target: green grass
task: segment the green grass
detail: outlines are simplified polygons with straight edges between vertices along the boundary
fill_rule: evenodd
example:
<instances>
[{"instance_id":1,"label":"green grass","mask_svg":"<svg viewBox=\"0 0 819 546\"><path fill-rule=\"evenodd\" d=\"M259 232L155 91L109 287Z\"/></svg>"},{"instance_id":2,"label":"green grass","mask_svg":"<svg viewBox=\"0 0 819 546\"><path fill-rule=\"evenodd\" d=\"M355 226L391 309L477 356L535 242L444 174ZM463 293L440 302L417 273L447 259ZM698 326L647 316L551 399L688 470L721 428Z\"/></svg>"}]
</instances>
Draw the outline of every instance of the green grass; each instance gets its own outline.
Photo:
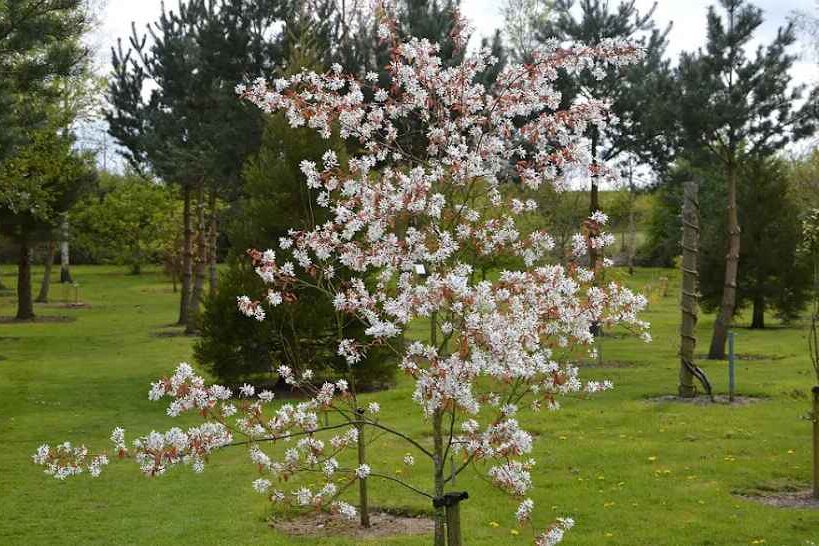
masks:
<instances>
[{"instance_id":1,"label":"green grass","mask_svg":"<svg viewBox=\"0 0 819 546\"><path fill-rule=\"evenodd\" d=\"M740 407L657 404L646 399L676 391L677 361L677 281L673 272L641 269L631 282L635 287L656 286L660 275L672 276L668 297L656 295L646 318L652 321L654 342L649 345L614 335L603 340L603 356L618 367L584 370L586 378L612 378L618 388L589 400L567 399L561 412L528 416L523 420L538 434L535 500L540 525L559 515L573 515L578 525L566 538L565 545L741 545L763 540L769 545L803 545L819 540L819 510L773 508L736 497L731 492L787 484L808 485L810 478L809 423L799 417L809 409L808 393L812 382L803 329L777 326L763 332L737 328L738 352L759 357L740 361L737 374L740 393L769 397L765 402ZM217 453L202 476L181 467L158 479L144 479L131 461L113 465L98 479L52 480L29 462L39 443L69 440L104 447L113 425L122 425L133 435L178 424L164 415L164 405L147 401L148 383L191 355L191 338L159 336L175 318L177 301L168 284L156 273L128 277L118 268L78 267L75 271L86 310L38 306L39 315L62 315L77 320L62 323L0 324L0 544L233 544L354 545L356 541L339 539L293 539L276 534L266 523L271 507L249 487L254 474L243 448ZM514 503L473 475L465 473L456 486L471 493L462 510L466 545L531 544L529 530L512 535ZM412 384L402 381L397 388L370 396L382 403L383 419L419 435L429 428L409 400ZM424 509L427 503L392 486L375 482L371 496L374 504ZM375 466L387 470L398 468L406 447L381 437L370 450ZM702 363L719 391L725 392L727 380L725 363ZM429 544L428 537L399 537L369 542L390 545ZM0 316L13 315L13 293L0 294ZM701 346L706 346L712 322L705 316L699 327ZM408 479L425 486L426 468L420 462ZM5 283L11 284L11 267L5 266Z\"/></svg>"}]
</instances>

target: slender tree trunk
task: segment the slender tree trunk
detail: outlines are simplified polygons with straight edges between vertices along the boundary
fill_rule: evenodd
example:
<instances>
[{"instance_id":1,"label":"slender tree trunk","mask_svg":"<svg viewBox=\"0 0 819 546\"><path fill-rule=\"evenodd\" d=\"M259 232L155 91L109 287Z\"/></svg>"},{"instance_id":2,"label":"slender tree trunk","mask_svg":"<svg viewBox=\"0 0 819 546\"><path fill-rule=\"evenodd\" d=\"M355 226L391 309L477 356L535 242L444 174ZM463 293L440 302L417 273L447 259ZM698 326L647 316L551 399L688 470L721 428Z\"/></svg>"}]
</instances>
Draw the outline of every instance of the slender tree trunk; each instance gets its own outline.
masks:
<instances>
[{"instance_id":1,"label":"slender tree trunk","mask_svg":"<svg viewBox=\"0 0 819 546\"><path fill-rule=\"evenodd\" d=\"M712 359L721 360L725 358L725 345L728 331L731 325L736 303L737 276L740 251L740 228L738 220L737 199L737 179L736 166L732 163L728 164L728 198L727 209L728 251L726 257L726 262L723 291L720 309L714 324L713 333L708 358Z\"/></svg>"},{"instance_id":2,"label":"slender tree trunk","mask_svg":"<svg viewBox=\"0 0 819 546\"><path fill-rule=\"evenodd\" d=\"M753 307L751 329L764 329L765 327L764 315L765 307L765 301L763 295L756 295L753 300Z\"/></svg>"},{"instance_id":3,"label":"slender tree trunk","mask_svg":"<svg viewBox=\"0 0 819 546\"><path fill-rule=\"evenodd\" d=\"M186 325L186 333L192 334L198 332L199 322L200 305L202 300L206 276L207 248L204 182L199 187L197 203L197 221L198 225L197 236L197 245L195 265L194 282L190 298L188 323Z\"/></svg>"},{"instance_id":4,"label":"slender tree trunk","mask_svg":"<svg viewBox=\"0 0 819 546\"><path fill-rule=\"evenodd\" d=\"M70 257L69 234L69 224L68 215L67 213L63 215L63 219L61 225L61 238L60 249L61 259L60 282L63 283L71 283L73 282L70 270Z\"/></svg>"},{"instance_id":5,"label":"slender tree trunk","mask_svg":"<svg viewBox=\"0 0 819 546\"><path fill-rule=\"evenodd\" d=\"M48 241L44 264L44 274L42 279L39 293L35 301L39 303L47 303L49 294L51 275L54 261L55 247L55 243L52 241Z\"/></svg>"},{"instance_id":6,"label":"slender tree trunk","mask_svg":"<svg viewBox=\"0 0 819 546\"><path fill-rule=\"evenodd\" d=\"M629 173L630 178L629 185L629 202L628 225L628 236L627 263L629 275L634 275L634 261L636 253L636 231L635 210L636 194L633 179L633 171L630 166Z\"/></svg>"},{"instance_id":7,"label":"slender tree trunk","mask_svg":"<svg viewBox=\"0 0 819 546\"><path fill-rule=\"evenodd\" d=\"M186 184L183 188L183 238L182 261L182 272L179 319L177 324L187 326L189 319L189 312L191 289L192 284L193 238L191 211L191 187Z\"/></svg>"},{"instance_id":8,"label":"slender tree trunk","mask_svg":"<svg viewBox=\"0 0 819 546\"><path fill-rule=\"evenodd\" d=\"M7 288L3 282L2 275L2 271L0 268L0 290L6 290Z\"/></svg>"},{"instance_id":9,"label":"slender tree trunk","mask_svg":"<svg viewBox=\"0 0 819 546\"><path fill-rule=\"evenodd\" d=\"M812 389L813 401L812 425L813 439L813 496L815 499L819 499L819 386L814 386Z\"/></svg>"},{"instance_id":10,"label":"slender tree trunk","mask_svg":"<svg viewBox=\"0 0 819 546\"><path fill-rule=\"evenodd\" d=\"M211 295L215 295L218 287L217 252L218 232L217 197L215 189L210 193L210 222L209 245L208 257L209 265L209 289Z\"/></svg>"},{"instance_id":11,"label":"slender tree trunk","mask_svg":"<svg viewBox=\"0 0 819 546\"><path fill-rule=\"evenodd\" d=\"M369 510L367 479L363 478L359 480L359 500L360 522L361 527L368 528L371 526ZM366 464L367 460L366 455L366 441L364 437L364 427L361 423L357 425L358 435L357 443L358 447L358 460L359 466ZM363 419L364 411L360 409L356 411L359 421Z\"/></svg>"},{"instance_id":12,"label":"slender tree trunk","mask_svg":"<svg viewBox=\"0 0 819 546\"><path fill-rule=\"evenodd\" d=\"M32 294L31 269L31 251L25 234L20 241L18 271L18 283L17 287L18 305L16 318L20 320L29 320L35 318Z\"/></svg>"},{"instance_id":13,"label":"slender tree trunk","mask_svg":"<svg viewBox=\"0 0 819 546\"><path fill-rule=\"evenodd\" d=\"M443 415L442 411L438 410L433 414L434 468L434 481L435 497L438 498L442 497L444 493L444 466L445 462L443 459ZM437 506L434 510L434 546L445 546L446 542L445 521L445 509Z\"/></svg>"},{"instance_id":14,"label":"slender tree trunk","mask_svg":"<svg viewBox=\"0 0 819 546\"><path fill-rule=\"evenodd\" d=\"M693 180L685 183L682 217L683 228L682 243L682 272L681 305L682 318L680 332L680 364L678 393L682 397L693 397L696 393L693 371L695 366L694 353L696 345L696 327L698 315L698 280L699 216L698 189L697 181Z\"/></svg>"}]
</instances>

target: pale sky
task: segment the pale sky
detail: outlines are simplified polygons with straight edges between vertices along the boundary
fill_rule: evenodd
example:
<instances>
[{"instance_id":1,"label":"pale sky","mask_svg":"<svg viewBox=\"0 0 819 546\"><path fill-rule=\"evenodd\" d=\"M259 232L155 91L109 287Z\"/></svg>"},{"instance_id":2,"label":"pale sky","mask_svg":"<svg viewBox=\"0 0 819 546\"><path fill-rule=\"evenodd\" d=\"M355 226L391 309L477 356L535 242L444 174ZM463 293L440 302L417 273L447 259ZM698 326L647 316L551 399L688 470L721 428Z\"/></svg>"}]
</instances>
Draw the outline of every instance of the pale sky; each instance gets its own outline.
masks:
<instances>
[{"instance_id":1,"label":"pale sky","mask_svg":"<svg viewBox=\"0 0 819 546\"><path fill-rule=\"evenodd\" d=\"M90 40L93 47L97 50L99 73L107 74L110 69L110 49L119 37L123 38L124 46L128 45L127 39L131 34L131 23L135 21L138 32L144 33L147 23L155 21L161 13L162 0L93 0L106 5L101 14L99 27ZM661 28L672 21L673 25L669 38L669 54L674 64L681 51L692 51L706 44L706 10L709 5L716 4L718 0L658 0L654 19ZM787 19L796 9L819 15L819 0L750 0L753 4L763 9L765 22L757 34L758 43L769 43L775 36L778 28L786 23ZM504 0L461 0L462 13L467 17L474 28L473 43L479 43L480 37L491 36L503 23L500 11ZM819 85L819 60L803 54L792 70L794 83ZM644 12L652 7L654 0L637 0L637 7ZM178 6L178 0L166 0L165 5L175 10ZM98 135L88 138L93 142L101 142ZM798 53L805 51L797 46L793 52ZM619 4L619 0L610 0L611 5ZM94 134L100 135L95 129Z\"/></svg>"},{"instance_id":2,"label":"pale sky","mask_svg":"<svg viewBox=\"0 0 819 546\"><path fill-rule=\"evenodd\" d=\"M109 60L109 50L118 37L128 38L131 32L131 21L136 22L138 31L143 31L146 24L156 19L160 13L162 0L107 0L107 6L103 12L101 24L93 39L93 43L99 50L101 68L106 71ZM716 4L716 0L659 0L655 16L657 23L662 26L673 21L669 51L673 59L677 58L680 51L693 50L705 43L705 19L707 5ZM787 17L796 10L819 13L815 0L753 0L751 2L764 10L765 22L757 35L762 43L768 42L774 37L778 27L785 24ZM502 23L500 12L502 0L462 0L462 11L475 28L476 41L480 36L491 36ZM800 82L806 83L819 81L819 65L811 59L803 59L795 66L793 75ZM645 11L651 7L653 0L637 0L638 7ZM166 0L168 8L176 8L179 0ZM616 5L620 0L611 0L611 5Z\"/></svg>"}]
</instances>

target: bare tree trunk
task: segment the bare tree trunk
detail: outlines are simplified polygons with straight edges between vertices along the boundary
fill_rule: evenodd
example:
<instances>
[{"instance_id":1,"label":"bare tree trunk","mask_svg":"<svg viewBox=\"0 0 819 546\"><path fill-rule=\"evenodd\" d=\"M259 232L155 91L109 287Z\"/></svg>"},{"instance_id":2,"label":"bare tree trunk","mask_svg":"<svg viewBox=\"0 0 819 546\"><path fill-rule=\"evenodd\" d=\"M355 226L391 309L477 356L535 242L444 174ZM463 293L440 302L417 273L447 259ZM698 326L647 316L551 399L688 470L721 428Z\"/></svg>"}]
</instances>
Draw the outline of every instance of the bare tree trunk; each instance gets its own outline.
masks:
<instances>
[{"instance_id":1,"label":"bare tree trunk","mask_svg":"<svg viewBox=\"0 0 819 546\"><path fill-rule=\"evenodd\" d=\"M629 173L629 201L628 224L628 238L627 263L629 275L634 275L634 261L636 253L636 231L635 210L636 194L633 179L633 170L630 164Z\"/></svg>"},{"instance_id":2,"label":"bare tree trunk","mask_svg":"<svg viewBox=\"0 0 819 546\"><path fill-rule=\"evenodd\" d=\"M181 285L180 306L178 324L187 326L189 319L189 312L191 289L192 282L193 240L191 213L191 187L186 184L183 188L183 239L182 262L182 278Z\"/></svg>"},{"instance_id":3,"label":"bare tree trunk","mask_svg":"<svg viewBox=\"0 0 819 546\"><path fill-rule=\"evenodd\" d=\"M55 247L54 241L49 241L47 244L47 248L44 263L44 274L42 279L39 293L35 301L39 303L47 303L49 294L51 275L54 261Z\"/></svg>"},{"instance_id":4,"label":"bare tree trunk","mask_svg":"<svg viewBox=\"0 0 819 546\"><path fill-rule=\"evenodd\" d=\"M361 527L368 528L371 526L368 497L367 478L359 478L359 500L360 522ZM358 445L358 462L359 466L366 464L367 460L366 455L366 442L364 436L364 427L361 423L357 425L358 435L357 443ZM358 421L363 421L364 412L361 408L356 411Z\"/></svg>"},{"instance_id":5,"label":"bare tree trunk","mask_svg":"<svg viewBox=\"0 0 819 546\"><path fill-rule=\"evenodd\" d=\"M186 324L186 333L192 334L198 332L200 307L203 294L206 275L207 252L206 235L206 226L205 203L204 182L202 182L199 188L197 202L197 221L198 225L197 236L197 246L194 277L194 282L190 297L188 322Z\"/></svg>"},{"instance_id":6,"label":"bare tree trunk","mask_svg":"<svg viewBox=\"0 0 819 546\"><path fill-rule=\"evenodd\" d=\"M729 162L728 171L728 197L727 208L728 222L727 226L728 234L728 252L726 256L726 263L723 292L720 310L714 324L713 333L708 358L712 359L721 360L725 358L725 345L728 331L731 325L736 303L737 276L740 251L740 228L738 220L737 199L737 176L735 164Z\"/></svg>"},{"instance_id":7,"label":"bare tree trunk","mask_svg":"<svg viewBox=\"0 0 819 546\"><path fill-rule=\"evenodd\" d=\"M210 193L210 222L209 245L208 259L209 263L209 289L211 295L215 295L218 287L217 253L218 233L217 198L215 189Z\"/></svg>"},{"instance_id":8,"label":"bare tree trunk","mask_svg":"<svg viewBox=\"0 0 819 546\"><path fill-rule=\"evenodd\" d=\"M694 352L696 345L696 327L698 315L698 271L699 217L698 186L696 181L685 182L682 218L683 227L682 242L682 272L681 305L682 318L680 332L680 367L678 392L681 397L693 397L696 393L693 371L694 363Z\"/></svg>"},{"instance_id":9,"label":"bare tree trunk","mask_svg":"<svg viewBox=\"0 0 819 546\"><path fill-rule=\"evenodd\" d=\"M70 257L69 234L69 225L68 214L64 213L61 225L61 239L60 247L61 259L60 282L63 283L71 283L73 282L70 271Z\"/></svg>"},{"instance_id":10,"label":"bare tree trunk","mask_svg":"<svg viewBox=\"0 0 819 546\"><path fill-rule=\"evenodd\" d=\"M764 313L765 309L765 301L763 295L756 295L753 300L753 307L751 329L764 329L765 327Z\"/></svg>"},{"instance_id":11,"label":"bare tree trunk","mask_svg":"<svg viewBox=\"0 0 819 546\"><path fill-rule=\"evenodd\" d=\"M444 494L444 466L445 462L443 458L443 426L442 428L443 415L441 410L436 410L433 416L434 466L434 478L435 498L441 498ZM434 508L434 546L445 546L445 511L442 506Z\"/></svg>"},{"instance_id":12,"label":"bare tree trunk","mask_svg":"<svg viewBox=\"0 0 819 546\"><path fill-rule=\"evenodd\" d=\"M29 320L35 318L32 294L31 269L31 251L27 239L24 235L20 242L18 270L18 283L17 287L18 305L16 318L20 320Z\"/></svg>"}]
</instances>

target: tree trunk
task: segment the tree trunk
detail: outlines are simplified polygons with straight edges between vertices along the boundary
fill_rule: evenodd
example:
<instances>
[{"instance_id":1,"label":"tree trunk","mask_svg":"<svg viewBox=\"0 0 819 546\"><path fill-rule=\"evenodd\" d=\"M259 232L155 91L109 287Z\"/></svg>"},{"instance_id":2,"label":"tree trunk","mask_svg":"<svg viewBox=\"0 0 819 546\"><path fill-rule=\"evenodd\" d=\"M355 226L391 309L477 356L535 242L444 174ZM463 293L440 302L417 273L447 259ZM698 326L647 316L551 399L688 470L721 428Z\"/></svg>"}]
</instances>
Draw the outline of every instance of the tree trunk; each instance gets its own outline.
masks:
<instances>
[{"instance_id":1,"label":"tree trunk","mask_svg":"<svg viewBox=\"0 0 819 546\"><path fill-rule=\"evenodd\" d=\"M444 473L443 446L443 414L441 410L436 410L433 415L434 467L434 484L435 492L434 497L439 498L443 497L444 491ZM445 510L443 506L434 508L434 546L445 546L446 542L445 533Z\"/></svg>"},{"instance_id":2,"label":"tree trunk","mask_svg":"<svg viewBox=\"0 0 819 546\"><path fill-rule=\"evenodd\" d=\"M28 240L24 236L20 242L20 249L18 268L18 284L17 288L18 304L16 319L20 320L32 320L35 316L32 295L31 268L31 251L28 244Z\"/></svg>"},{"instance_id":3,"label":"tree trunk","mask_svg":"<svg viewBox=\"0 0 819 546\"><path fill-rule=\"evenodd\" d=\"M720 309L714 324L713 332L708 359L721 360L725 359L725 345L728 331L731 325L736 303L736 293L738 266L740 251L740 228L738 220L737 199L737 178L736 169L732 162L728 165L728 196L727 209L728 251L726 257L726 262L723 291Z\"/></svg>"},{"instance_id":4,"label":"tree trunk","mask_svg":"<svg viewBox=\"0 0 819 546\"><path fill-rule=\"evenodd\" d=\"M60 245L61 260L60 281L62 283L71 283L73 282L70 270L70 258L69 235L69 225L68 216L67 213L63 215L63 219L61 225L61 237L62 239Z\"/></svg>"},{"instance_id":5,"label":"tree trunk","mask_svg":"<svg viewBox=\"0 0 819 546\"><path fill-rule=\"evenodd\" d=\"M369 508L367 482L367 478L359 478L359 500L360 522L361 527L368 528L371 526ZM361 423L357 425L358 435L357 443L358 447L358 460L359 466L366 464L367 460L366 455L366 444L364 436L364 427ZM364 416L364 410L359 408L356 412L358 421L362 421Z\"/></svg>"},{"instance_id":6,"label":"tree trunk","mask_svg":"<svg viewBox=\"0 0 819 546\"><path fill-rule=\"evenodd\" d=\"M191 188L187 185L183 187L183 229L182 272L179 316L178 323L180 325L187 326L189 319L189 310L192 280L193 238L191 215Z\"/></svg>"},{"instance_id":7,"label":"tree trunk","mask_svg":"<svg viewBox=\"0 0 819 546\"><path fill-rule=\"evenodd\" d=\"M764 297L760 295L754 296L751 329L765 329L765 324L764 318L765 304Z\"/></svg>"},{"instance_id":8,"label":"tree trunk","mask_svg":"<svg viewBox=\"0 0 819 546\"><path fill-rule=\"evenodd\" d=\"M682 217L683 228L682 241L682 272L681 305L682 317L680 331L680 364L678 393L682 397L694 397L696 393L693 371L694 367L694 352L696 345L696 327L698 315L698 269L699 219L698 186L696 180L685 183Z\"/></svg>"},{"instance_id":9,"label":"tree trunk","mask_svg":"<svg viewBox=\"0 0 819 546\"><path fill-rule=\"evenodd\" d=\"M819 386L812 387L813 403L812 424L813 440L813 496L815 499L819 499Z\"/></svg>"},{"instance_id":10,"label":"tree trunk","mask_svg":"<svg viewBox=\"0 0 819 546\"><path fill-rule=\"evenodd\" d=\"M0 290L6 290L7 288L3 282L2 275L2 270L0 270Z\"/></svg>"},{"instance_id":11,"label":"tree trunk","mask_svg":"<svg viewBox=\"0 0 819 546\"><path fill-rule=\"evenodd\" d=\"M55 247L55 243L52 241L48 241L44 265L44 274L42 279L39 293L36 299L36 302L41 303L47 303L49 294L51 275L54 261Z\"/></svg>"},{"instance_id":12,"label":"tree trunk","mask_svg":"<svg viewBox=\"0 0 819 546\"><path fill-rule=\"evenodd\" d=\"M212 296L216 294L218 286L217 254L218 232L217 197L216 192L214 189L210 195L210 222L209 245L208 257L209 267L209 289Z\"/></svg>"},{"instance_id":13,"label":"tree trunk","mask_svg":"<svg viewBox=\"0 0 819 546\"><path fill-rule=\"evenodd\" d=\"M591 181L589 214L592 214L600 210L599 201L598 175L597 170L598 165L597 158L598 136L596 129L593 129L591 137L592 169ZM596 249L591 248L589 251L589 265L591 270L596 270L596 265L598 258Z\"/></svg>"},{"instance_id":14,"label":"tree trunk","mask_svg":"<svg viewBox=\"0 0 819 546\"><path fill-rule=\"evenodd\" d=\"M198 193L197 206L197 221L198 225L197 240L197 247L195 265L194 282L190 297L188 322L186 324L186 333L192 334L198 332L200 307L202 299L206 275L207 252L206 235L206 224L204 183L201 183Z\"/></svg>"},{"instance_id":15,"label":"tree trunk","mask_svg":"<svg viewBox=\"0 0 819 546\"><path fill-rule=\"evenodd\" d=\"M630 166L629 173L630 178L629 185L629 202L628 225L628 236L627 263L629 275L634 275L634 261L636 253L636 225L634 208L635 208L636 195L633 180L633 171Z\"/></svg>"}]
</instances>

